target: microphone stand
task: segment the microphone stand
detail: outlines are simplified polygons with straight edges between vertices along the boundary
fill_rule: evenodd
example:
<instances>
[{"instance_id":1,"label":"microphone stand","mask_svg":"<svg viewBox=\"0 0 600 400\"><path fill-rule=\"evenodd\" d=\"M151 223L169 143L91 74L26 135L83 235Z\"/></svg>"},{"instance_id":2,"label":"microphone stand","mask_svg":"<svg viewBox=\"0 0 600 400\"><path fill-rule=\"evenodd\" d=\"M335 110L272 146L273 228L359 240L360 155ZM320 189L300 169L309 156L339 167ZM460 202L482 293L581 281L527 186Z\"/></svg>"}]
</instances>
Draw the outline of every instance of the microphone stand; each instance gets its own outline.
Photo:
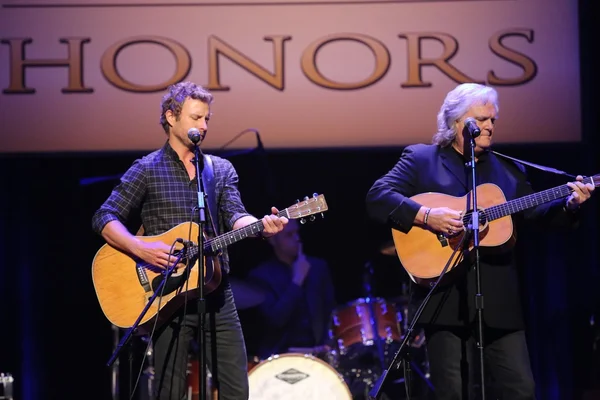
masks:
<instances>
[{"instance_id":1,"label":"microphone stand","mask_svg":"<svg viewBox=\"0 0 600 400\"><path fill-rule=\"evenodd\" d=\"M184 248L180 253L175 261L166 271L163 278L154 290L153 294L149 299L139 316L133 324L125 333L119 342L116 346L114 351L106 365L109 367L115 363L122 349L129 341L137 329L143 318L158 296L162 295L162 290L167 281L181 260L187 253L187 249L184 244ZM158 319L158 316L154 317Z\"/></svg>"},{"instance_id":2,"label":"microphone stand","mask_svg":"<svg viewBox=\"0 0 600 400\"><path fill-rule=\"evenodd\" d=\"M395 354L393 359L389 365L388 369L383 370L382 374L369 393L368 400L376 400L380 399L381 391L384 386L389 371L393 368L397 370L402 365L404 376L404 380L406 395L406 400L410 400L411 392L410 381L411 367L411 363L407 349L407 345L412 336L415 327L431 297L448 270L454 259L454 266L461 261L460 257L455 258L458 250L463 248L464 244L469 242L465 239L469 236L465 233L447 261L441 273L435 282L430 284L430 289L417 310L400 345L399 349ZM438 240L447 242L449 240L442 234L438 234ZM427 382L428 386L433 390L436 390L431 383ZM425 378L421 371L413 366L422 377Z\"/></svg>"},{"instance_id":3,"label":"microphone stand","mask_svg":"<svg viewBox=\"0 0 600 400\"><path fill-rule=\"evenodd\" d=\"M203 234L206 221L205 214L205 201L201 174L202 174L204 167L203 155L199 147L200 135L195 136L191 135L190 138L194 145L194 157L193 161L196 169L196 178L198 190L198 203L197 207L199 220L198 221L199 226L198 241L198 297L197 301L198 323L197 340L199 347L199 353L198 357L199 369L200 400L206 400L206 384L207 380L206 363L206 341L204 332L205 328L206 304L204 296L204 277L205 273L204 256L204 236Z\"/></svg>"},{"instance_id":4,"label":"microphone stand","mask_svg":"<svg viewBox=\"0 0 600 400\"><path fill-rule=\"evenodd\" d=\"M469 131L467 124L463 130L463 136L465 140L468 138L470 147L470 161L465 164L471 168L471 206L472 212L470 220L467 226L467 231L472 236L475 259L476 287L475 301L477 324L477 346L479 354L479 361L481 393L481 400L486 400L485 391L484 351L483 332L483 320L484 298L481 287L480 261L479 240L479 216L476 187L477 185L475 155L475 150L476 144L474 139L480 135L480 130Z\"/></svg>"}]
</instances>

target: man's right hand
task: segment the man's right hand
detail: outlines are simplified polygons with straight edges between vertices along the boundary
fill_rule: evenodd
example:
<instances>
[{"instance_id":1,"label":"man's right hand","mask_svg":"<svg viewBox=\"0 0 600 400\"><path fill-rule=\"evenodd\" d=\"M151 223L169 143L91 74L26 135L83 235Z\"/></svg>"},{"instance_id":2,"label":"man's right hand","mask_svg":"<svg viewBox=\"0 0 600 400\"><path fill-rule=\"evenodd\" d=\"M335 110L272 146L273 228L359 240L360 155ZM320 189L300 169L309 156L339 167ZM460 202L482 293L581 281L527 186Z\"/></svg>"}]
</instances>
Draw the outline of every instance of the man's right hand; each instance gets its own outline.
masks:
<instances>
[{"instance_id":1,"label":"man's right hand","mask_svg":"<svg viewBox=\"0 0 600 400\"><path fill-rule=\"evenodd\" d=\"M165 269L171 266L177 260L177 256L170 254L171 246L160 241L150 242L139 240L135 247L134 255L149 264L160 267ZM172 250L175 251L181 248L179 244Z\"/></svg>"},{"instance_id":2,"label":"man's right hand","mask_svg":"<svg viewBox=\"0 0 600 400\"><path fill-rule=\"evenodd\" d=\"M177 257L169 254L171 250L171 244L167 244L159 241L149 242L142 240L138 236L133 236L121 222L117 220L113 220L106 224L102 231L103 238L112 246L120 250L134 258L140 259L151 265L166 269L168 267L177 260ZM179 242L174 247L173 251L180 250L183 246ZM178 269L185 265L178 265Z\"/></svg>"},{"instance_id":3,"label":"man's right hand","mask_svg":"<svg viewBox=\"0 0 600 400\"><path fill-rule=\"evenodd\" d=\"M435 208L431 208L429 212L425 226L433 231L451 235L458 233L464 229L461 212L445 207L439 207Z\"/></svg>"},{"instance_id":4,"label":"man's right hand","mask_svg":"<svg viewBox=\"0 0 600 400\"><path fill-rule=\"evenodd\" d=\"M292 265L293 273L293 282L299 286L303 286L302 285L309 271L311 266L305 255L302 250L302 244L299 244L298 256Z\"/></svg>"}]
</instances>

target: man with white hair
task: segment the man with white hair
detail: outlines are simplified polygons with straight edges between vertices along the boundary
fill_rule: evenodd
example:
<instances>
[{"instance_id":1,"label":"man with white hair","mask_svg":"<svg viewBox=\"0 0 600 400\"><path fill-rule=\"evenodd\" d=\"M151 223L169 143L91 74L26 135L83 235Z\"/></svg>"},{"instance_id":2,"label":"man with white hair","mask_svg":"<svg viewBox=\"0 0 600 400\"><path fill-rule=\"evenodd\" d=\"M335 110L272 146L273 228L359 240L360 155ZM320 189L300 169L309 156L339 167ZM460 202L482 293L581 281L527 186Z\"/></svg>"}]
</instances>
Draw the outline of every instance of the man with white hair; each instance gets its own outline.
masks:
<instances>
[{"instance_id":1,"label":"man with white hair","mask_svg":"<svg viewBox=\"0 0 600 400\"><path fill-rule=\"evenodd\" d=\"M446 200L467 198L472 188L471 141L473 136L477 182L475 186L490 183L496 186L508 201L532 194L523 165L491 151L499 109L497 92L493 87L466 82L449 91L438 114L438 130L431 143L407 146L395 166L372 185L366 198L367 211L374 220L390 226L403 234L422 231L432 233L427 236L448 249L462 236L466 235L465 202L449 204ZM475 300L477 292L475 262L472 257L465 257L461 263L451 270L432 295L418 322L425 328L432 384L436 387L436 399L470 399L479 380L476 374L478 363L474 349L479 333ZM494 399L525 400L535 399L535 388L525 336L514 248L510 247L493 253L480 252L481 292L485 298L482 317L485 367L494 382ZM559 227L570 227L575 225L579 208L591 195L595 185L578 176L574 182L569 182L570 194L508 216L516 222L524 219ZM413 299L422 300L430 288L413 284ZM424 193L439 194L433 204L423 204L424 197L413 198ZM420 246L414 253L422 257L428 249ZM446 263L442 261L439 276Z\"/></svg>"}]
</instances>

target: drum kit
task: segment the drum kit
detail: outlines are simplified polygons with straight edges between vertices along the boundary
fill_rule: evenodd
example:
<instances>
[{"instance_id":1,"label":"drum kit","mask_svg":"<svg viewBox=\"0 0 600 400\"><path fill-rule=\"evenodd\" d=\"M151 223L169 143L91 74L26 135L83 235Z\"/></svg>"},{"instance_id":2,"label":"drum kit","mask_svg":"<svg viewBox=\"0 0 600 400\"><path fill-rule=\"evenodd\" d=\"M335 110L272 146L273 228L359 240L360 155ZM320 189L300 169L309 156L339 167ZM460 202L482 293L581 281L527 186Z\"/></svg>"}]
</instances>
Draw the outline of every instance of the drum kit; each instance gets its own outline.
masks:
<instances>
[{"instance_id":1,"label":"drum kit","mask_svg":"<svg viewBox=\"0 0 600 400\"><path fill-rule=\"evenodd\" d=\"M401 284L402 295L390 298L377 297L373 295L372 285L374 264L370 261L365 264L365 272L363 276L364 297L356 299L337 308L332 312L330 334L330 338L335 341L333 351L338 353L334 365L336 369L344 378L351 391L353 399L367 399L369 393L384 371L389 368L408 330L413 309L410 304L407 283ZM411 388L411 400L425 398L428 390L433 388L430 382L424 332L420 329L407 341L412 359L411 368L420 378L419 385L412 384L420 389ZM388 397L395 399L405 399L404 377L399 371L398 376L386 382ZM387 243L379 249L381 254L388 256L396 255L393 243Z\"/></svg>"},{"instance_id":2,"label":"drum kit","mask_svg":"<svg viewBox=\"0 0 600 400\"><path fill-rule=\"evenodd\" d=\"M300 400L323 399L356 400L368 399L368 394L384 371L389 368L408 330L412 310L406 293L391 299L372 296L371 279L373 275L373 262L368 262L365 266L364 282L365 296L337 307L331 314L329 328L329 344L315 348L291 348L285 353L273 355L265 360L249 356L248 365L250 400L269 400L273 399ZM424 399L432 388L430 383L424 333L418 330L408 342L411 356L411 369L420 379L411 379L411 400ZM245 281L230 277L230 282L238 310L251 309L261 304L265 297L263 291L256 286ZM199 390L207 389L207 399L215 400L219 397L217 391L211 383L210 370L206 385L198 385L198 367L196 357L190 357L188 380L188 400L199 399ZM386 391L388 398L405 399L405 386L403 374L400 370L397 375L391 374ZM392 243L379 248L382 255L396 255Z\"/></svg>"},{"instance_id":3,"label":"drum kit","mask_svg":"<svg viewBox=\"0 0 600 400\"><path fill-rule=\"evenodd\" d=\"M249 363L250 400L291 399L329 399L352 400L367 399L369 392L393 360L408 329L412 312L405 283L402 295L389 299L374 296L371 287L374 266L372 262L366 262L363 283L365 296L337 307L331 314L329 328L329 342L324 346L306 349L290 348L287 353L273 355L267 359ZM432 387L430 383L424 332L416 331L408 342L411 356L411 370L421 379L412 379L411 400L424 398ZM254 307L263 302L264 296L259 289L244 281L232 279L231 286L239 309ZM401 372L387 383L389 397L396 399L405 399L404 379ZM393 243L387 243L378 250L384 256L396 255Z\"/></svg>"}]
</instances>

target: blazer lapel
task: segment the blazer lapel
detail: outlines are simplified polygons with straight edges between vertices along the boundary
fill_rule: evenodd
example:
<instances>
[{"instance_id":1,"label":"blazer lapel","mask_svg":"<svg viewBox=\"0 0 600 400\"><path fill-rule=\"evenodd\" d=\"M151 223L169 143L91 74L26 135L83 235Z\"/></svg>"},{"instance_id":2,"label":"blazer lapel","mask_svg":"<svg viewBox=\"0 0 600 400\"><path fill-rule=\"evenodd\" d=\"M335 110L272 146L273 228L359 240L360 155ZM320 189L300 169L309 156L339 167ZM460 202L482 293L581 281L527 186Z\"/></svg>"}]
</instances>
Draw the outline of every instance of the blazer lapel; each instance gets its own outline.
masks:
<instances>
[{"instance_id":1,"label":"blazer lapel","mask_svg":"<svg viewBox=\"0 0 600 400\"><path fill-rule=\"evenodd\" d=\"M467 188L467 170L463 164L457 161L458 159L454 153L456 151L450 146L441 149L440 153L442 165L453 175L457 178L458 182L463 186L466 191Z\"/></svg>"}]
</instances>

